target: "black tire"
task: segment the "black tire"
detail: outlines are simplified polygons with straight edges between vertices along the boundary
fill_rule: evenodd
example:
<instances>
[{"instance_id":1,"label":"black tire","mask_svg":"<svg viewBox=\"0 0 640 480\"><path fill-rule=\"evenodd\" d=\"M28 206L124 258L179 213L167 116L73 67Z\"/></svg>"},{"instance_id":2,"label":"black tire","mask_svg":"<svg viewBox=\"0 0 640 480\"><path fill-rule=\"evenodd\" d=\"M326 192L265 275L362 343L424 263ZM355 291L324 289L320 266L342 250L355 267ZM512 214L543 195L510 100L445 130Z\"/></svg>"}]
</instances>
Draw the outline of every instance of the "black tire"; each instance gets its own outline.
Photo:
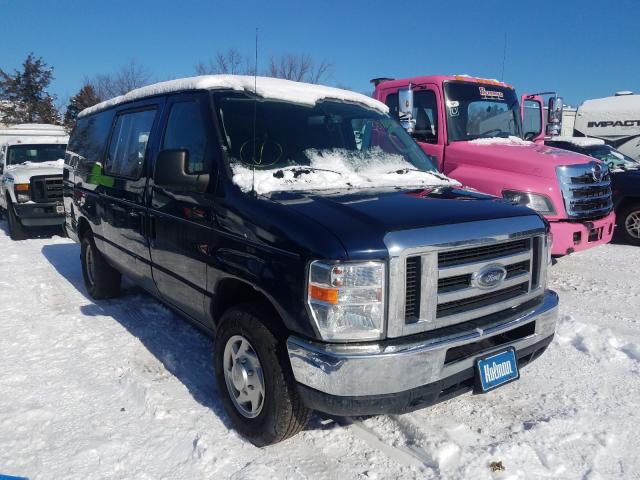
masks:
<instances>
[{"instance_id":1,"label":"black tire","mask_svg":"<svg viewBox=\"0 0 640 480\"><path fill-rule=\"evenodd\" d=\"M628 228L640 220L640 203L625 206L621 211L617 213L618 225L618 230L620 233L622 240L626 243L638 246L640 246L640 230L636 227L632 229Z\"/></svg>"},{"instance_id":2,"label":"black tire","mask_svg":"<svg viewBox=\"0 0 640 480\"><path fill-rule=\"evenodd\" d=\"M27 238L27 234L25 228L21 223L19 219L16 215L13 207L9 202L7 205L7 219L10 237L12 240L17 241L24 240Z\"/></svg>"},{"instance_id":3,"label":"black tire","mask_svg":"<svg viewBox=\"0 0 640 480\"><path fill-rule=\"evenodd\" d=\"M224 407L234 426L241 434L255 445L261 447L279 442L297 434L306 426L312 412L303 403L298 393L286 350L286 344L265 325L272 325L270 315L266 314L269 310L254 303L247 303L230 308L223 315L216 336L214 348L214 361L218 390ZM225 378L224 356L225 348L230 339L239 336L246 338L257 355L264 380L264 393L261 411L254 418L249 418L242 414L232 399L233 394Z\"/></svg>"},{"instance_id":4,"label":"black tire","mask_svg":"<svg viewBox=\"0 0 640 480\"><path fill-rule=\"evenodd\" d=\"M81 241L81 258L82 270L85 286L89 294L95 300L111 298L116 296L120 293L121 273L109 265L96 247L92 235L88 234L83 237Z\"/></svg>"}]
</instances>

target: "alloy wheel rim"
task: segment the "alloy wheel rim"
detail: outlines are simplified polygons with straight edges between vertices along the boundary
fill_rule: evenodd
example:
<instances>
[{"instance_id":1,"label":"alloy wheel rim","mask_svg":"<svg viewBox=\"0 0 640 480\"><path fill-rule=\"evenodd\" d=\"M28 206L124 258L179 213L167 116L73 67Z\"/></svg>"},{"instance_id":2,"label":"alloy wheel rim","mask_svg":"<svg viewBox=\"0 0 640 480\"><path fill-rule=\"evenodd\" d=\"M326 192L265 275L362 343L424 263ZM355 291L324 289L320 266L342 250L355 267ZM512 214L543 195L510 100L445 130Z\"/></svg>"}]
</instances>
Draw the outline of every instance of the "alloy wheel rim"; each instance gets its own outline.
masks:
<instances>
[{"instance_id":1,"label":"alloy wheel rim","mask_svg":"<svg viewBox=\"0 0 640 480\"><path fill-rule=\"evenodd\" d=\"M223 355L223 367L226 386L233 403L240 414L247 418L256 418L261 412L264 406L265 390L263 373L260 361L254 348L246 338L240 335L234 335L227 340Z\"/></svg>"},{"instance_id":2,"label":"alloy wheel rim","mask_svg":"<svg viewBox=\"0 0 640 480\"><path fill-rule=\"evenodd\" d=\"M634 211L627 216L625 220L625 227L627 232L633 237L640 240L640 211Z\"/></svg>"}]
</instances>

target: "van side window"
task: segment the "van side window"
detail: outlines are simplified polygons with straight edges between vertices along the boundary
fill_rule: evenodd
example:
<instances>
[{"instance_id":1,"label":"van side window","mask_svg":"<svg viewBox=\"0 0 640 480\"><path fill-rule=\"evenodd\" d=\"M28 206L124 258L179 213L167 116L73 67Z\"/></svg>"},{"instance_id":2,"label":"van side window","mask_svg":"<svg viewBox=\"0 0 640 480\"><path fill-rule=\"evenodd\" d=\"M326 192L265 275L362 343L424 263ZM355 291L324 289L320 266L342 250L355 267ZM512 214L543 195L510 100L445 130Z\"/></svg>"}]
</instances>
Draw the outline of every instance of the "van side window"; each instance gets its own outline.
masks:
<instances>
[{"instance_id":1,"label":"van side window","mask_svg":"<svg viewBox=\"0 0 640 480\"><path fill-rule=\"evenodd\" d=\"M79 118L70 139L68 150L91 162L101 161L106 147L106 145L113 121L114 114L113 110L107 110L102 112Z\"/></svg>"},{"instance_id":2,"label":"van side window","mask_svg":"<svg viewBox=\"0 0 640 480\"><path fill-rule=\"evenodd\" d=\"M431 143L437 143L438 120L436 96L434 92L429 90L424 90L414 92L414 102L413 115L416 122L415 131L413 136L420 141Z\"/></svg>"},{"instance_id":3,"label":"van side window","mask_svg":"<svg viewBox=\"0 0 640 480\"><path fill-rule=\"evenodd\" d=\"M105 164L105 170L108 174L136 179L140 177L146 154L147 145L157 110L153 109L120 114L117 118L110 141L108 154Z\"/></svg>"},{"instance_id":4,"label":"van side window","mask_svg":"<svg viewBox=\"0 0 640 480\"><path fill-rule=\"evenodd\" d=\"M391 93L386 98L385 103L389 108L389 115L393 118L397 120L399 119L399 104L398 93Z\"/></svg>"},{"instance_id":5,"label":"van side window","mask_svg":"<svg viewBox=\"0 0 640 480\"><path fill-rule=\"evenodd\" d=\"M187 173L201 173L205 171L205 157L207 138L204 126L200 104L195 101L184 101L172 105L167 123L162 146L162 149L183 149L188 151Z\"/></svg>"}]
</instances>

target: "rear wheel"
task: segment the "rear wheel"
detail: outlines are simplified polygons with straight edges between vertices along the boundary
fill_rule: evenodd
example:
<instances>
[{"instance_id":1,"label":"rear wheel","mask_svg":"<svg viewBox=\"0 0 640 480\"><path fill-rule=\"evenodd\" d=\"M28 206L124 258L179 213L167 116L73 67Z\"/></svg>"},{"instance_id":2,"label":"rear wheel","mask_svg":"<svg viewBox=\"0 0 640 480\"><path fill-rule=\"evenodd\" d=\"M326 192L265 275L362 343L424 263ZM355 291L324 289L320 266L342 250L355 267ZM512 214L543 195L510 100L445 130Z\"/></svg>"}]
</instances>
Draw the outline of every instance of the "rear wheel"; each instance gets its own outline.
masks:
<instances>
[{"instance_id":1,"label":"rear wheel","mask_svg":"<svg viewBox=\"0 0 640 480\"><path fill-rule=\"evenodd\" d=\"M624 241L634 245L640 245L640 202L626 207L619 212L618 216L619 222L618 221L620 231Z\"/></svg>"},{"instance_id":2,"label":"rear wheel","mask_svg":"<svg viewBox=\"0 0 640 480\"><path fill-rule=\"evenodd\" d=\"M222 318L215 340L214 360L218 389L225 409L236 429L256 446L265 446L279 442L296 434L304 428L312 412L306 408L299 397L284 343L265 326L272 320L260 305L251 303L237 306L226 311Z\"/></svg>"},{"instance_id":3,"label":"rear wheel","mask_svg":"<svg viewBox=\"0 0 640 480\"><path fill-rule=\"evenodd\" d=\"M81 256L82 270L86 289L91 297L95 299L102 299L111 298L117 296L120 290L121 278L121 273L107 263L103 256L96 247L92 235L86 235L82 238L81 247Z\"/></svg>"},{"instance_id":4,"label":"rear wheel","mask_svg":"<svg viewBox=\"0 0 640 480\"><path fill-rule=\"evenodd\" d=\"M15 241L27 239L27 235L24 227L15 213L13 206L9 202L7 205L7 216L10 238Z\"/></svg>"}]
</instances>

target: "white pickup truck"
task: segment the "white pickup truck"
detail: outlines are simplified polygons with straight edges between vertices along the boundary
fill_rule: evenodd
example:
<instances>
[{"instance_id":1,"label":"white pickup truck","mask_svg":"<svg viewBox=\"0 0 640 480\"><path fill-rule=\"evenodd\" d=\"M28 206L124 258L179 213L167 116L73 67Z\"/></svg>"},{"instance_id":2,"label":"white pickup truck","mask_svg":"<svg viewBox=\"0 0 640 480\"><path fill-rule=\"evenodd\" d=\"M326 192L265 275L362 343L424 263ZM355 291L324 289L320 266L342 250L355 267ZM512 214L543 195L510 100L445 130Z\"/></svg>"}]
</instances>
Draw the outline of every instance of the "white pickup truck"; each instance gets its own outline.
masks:
<instances>
[{"instance_id":1,"label":"white pickup truck","mask_svg":"<svg viewBox=\"0 0 640 480\"><path fill-rule=\"evenodd\" d=\"M65 152L68 136L64 128L52 125L24 124L0 130L0 210L6 214L10 235L13 240L22 240L28 236L27 227L64 225L64 209L62 199L62 178Z\"/></svg>"}]
</instances>

